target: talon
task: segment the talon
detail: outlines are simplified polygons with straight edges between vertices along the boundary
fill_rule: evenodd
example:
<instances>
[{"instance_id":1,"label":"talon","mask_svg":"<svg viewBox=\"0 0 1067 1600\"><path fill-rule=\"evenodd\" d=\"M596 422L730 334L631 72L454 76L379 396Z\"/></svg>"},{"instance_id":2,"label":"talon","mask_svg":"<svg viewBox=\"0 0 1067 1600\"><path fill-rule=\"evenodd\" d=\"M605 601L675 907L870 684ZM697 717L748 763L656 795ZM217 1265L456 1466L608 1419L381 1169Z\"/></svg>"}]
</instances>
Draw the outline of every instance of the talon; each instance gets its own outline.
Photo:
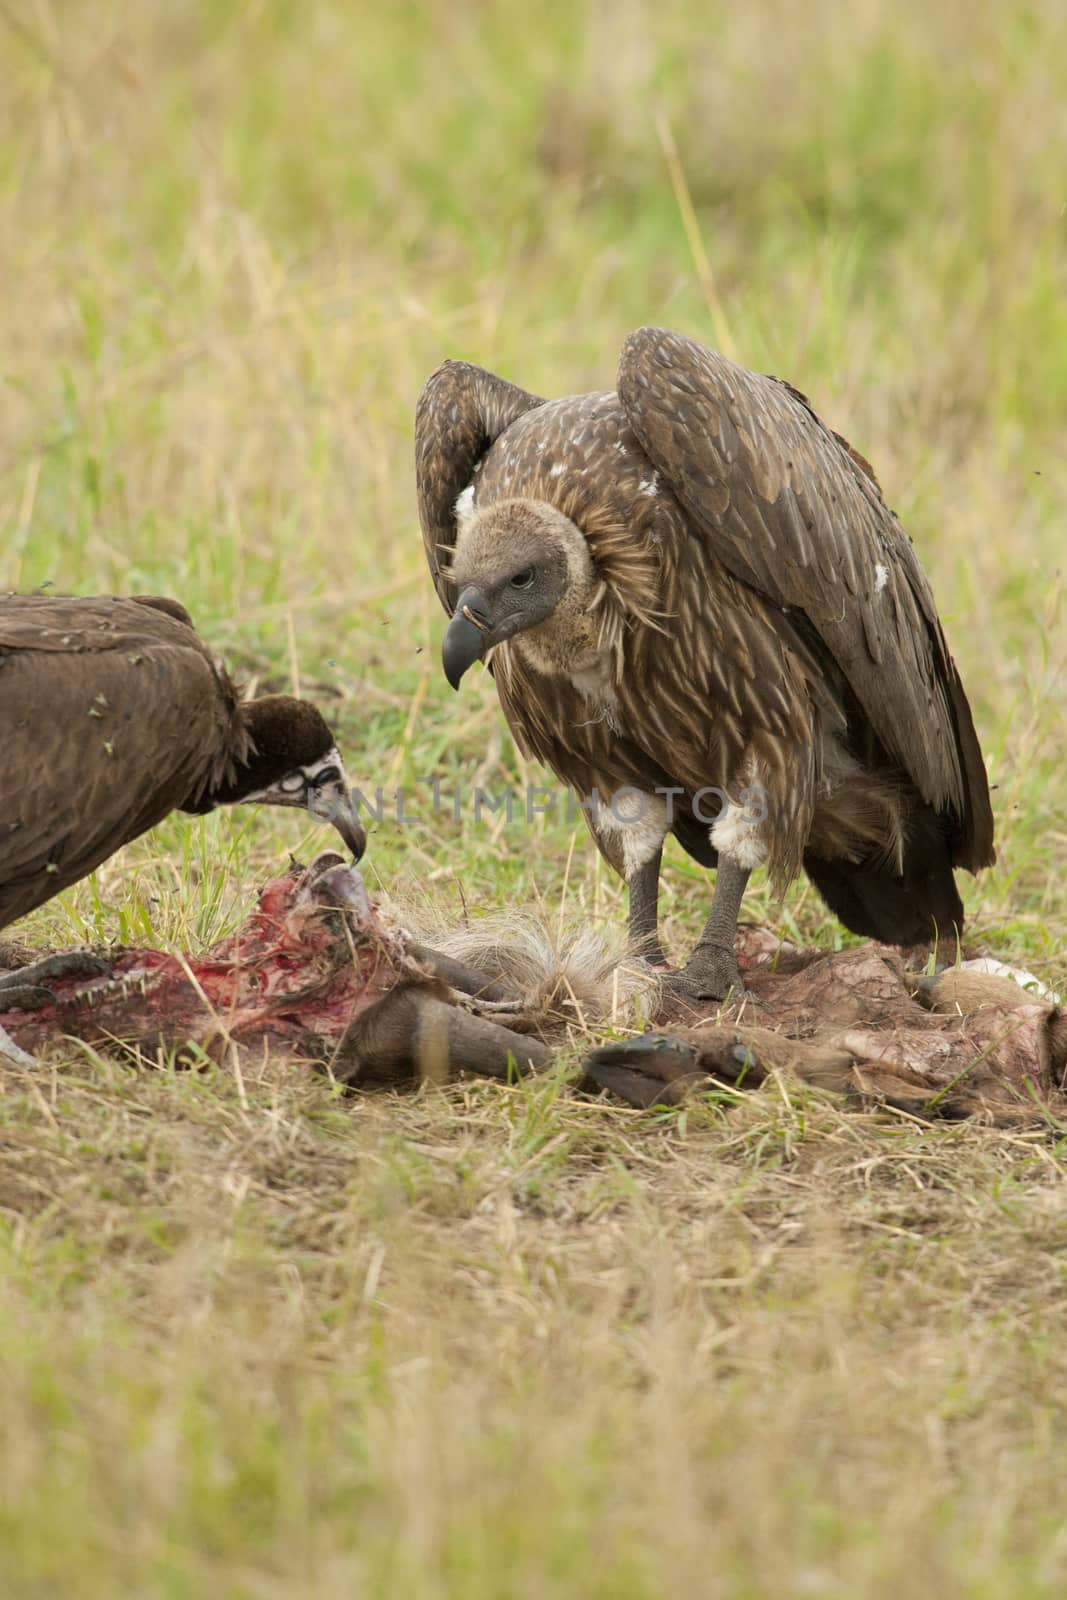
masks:
<instances>
[{"instance_id":1,"label":"talon","mask_svg":"<svg viewBox=\"0 0 1067 1600\"><path fill-rule=\"evenodd\" d=\"M697 946L685 968L666 976L663 982L668 990L693 1000L723 1002L728 1001L756 1000L757 996L747 989L733 950L707 944Z\"/></svg>"}]
</instances>

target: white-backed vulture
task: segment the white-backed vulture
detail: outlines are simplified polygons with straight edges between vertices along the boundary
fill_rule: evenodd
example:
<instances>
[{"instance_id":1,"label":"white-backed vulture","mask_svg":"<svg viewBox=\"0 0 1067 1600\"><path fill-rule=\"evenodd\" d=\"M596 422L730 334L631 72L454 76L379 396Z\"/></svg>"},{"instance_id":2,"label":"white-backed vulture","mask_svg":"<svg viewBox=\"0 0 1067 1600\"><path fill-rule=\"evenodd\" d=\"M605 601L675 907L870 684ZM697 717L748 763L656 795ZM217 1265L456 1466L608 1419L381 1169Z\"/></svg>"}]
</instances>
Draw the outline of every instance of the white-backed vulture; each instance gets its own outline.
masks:
<instances>
[{"instance_id":1,"label":"white-backed vulture","mask_svg":"<svg viewBox=\"0 0 1067 1600\"><path fill-rule=\"evenodd\" d=\"M670 830L697 861L718 868L710 918L677 986L698 997L720 998L740 981L732 946L737 914L749 871L761 862L782 887L803 867L839 919L855 933L902 945L955 936L964 918L952 868L977 870L995 860L987 776L966 698L916 554L862 457L820 421L802 394L778 379L754 374L682 335L644 327L624 342L615 390L545 401L473 365L448 360L431 376L419 400L416 421L417 488L427 560L450 622L443 645L443 668L453 688L476 658L487 659L516 742L592 803L585 813L598 847L629 884L630 928L635 944L660 964L657 905L662 844Z\"/></svg>"},{"instance_id":2,"label":"white-backed vulture","mask_svg":"<svg viewBox=\"0 0 1067 1600\"><path fill-rule=\"evenodd\" d=\"M93 871L106 858L177 809L202 814L224 804L250 802L300 806L333 825L358 860L366 843L332 733L314 705L282 695L243 702L222 664L197 635L187 611L176 601L153 597L75 597L15 594L0 596L0 929ZM0 977L0 1008L13 1005L15 994L36 1005L53 960Z\"/></svg>"}]
</instances>

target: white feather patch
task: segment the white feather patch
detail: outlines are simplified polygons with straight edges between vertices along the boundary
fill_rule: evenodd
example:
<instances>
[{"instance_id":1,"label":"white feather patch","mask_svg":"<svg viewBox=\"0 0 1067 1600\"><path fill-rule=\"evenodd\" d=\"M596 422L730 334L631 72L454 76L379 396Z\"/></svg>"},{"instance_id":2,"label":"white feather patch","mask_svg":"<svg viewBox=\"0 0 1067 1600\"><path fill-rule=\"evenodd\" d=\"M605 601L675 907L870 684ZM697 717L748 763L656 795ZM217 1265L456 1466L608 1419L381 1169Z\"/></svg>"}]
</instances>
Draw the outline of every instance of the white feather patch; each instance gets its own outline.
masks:
<instances>
[{"instance_id":1,"label":"white feather patch","mask_svg":"<svg viewBox=\"0 0 1067 1600\"><path fill-rule=\"evenodd\" d=\"M739 866L751 870L763 863L767 855L767 847L761 835L761 823L748 818L745 808L731 801L710 829L710 841L719 854Z\"/></svg>"},{"instance_id":2,"label":"white feather patch","mask_svg":"<svg viewBox=\"0 0 1067 1600\"><path fill-rule=\"evenodd\" d=\"M889 573L887 566L882 563L877 563L875 569L875 581L874 592L876 595L882 593L888 582Z\"/></svg>"},{"instance_id":3,"label":"white feather patch","mask_svg":"<svg viewBox=\"0 0 1067 1600\"><path fill-rule=\"evenodd\" d=\"M454 505L454 513L457 523L462 529L474 514L474 501L475 489L474 484L470 482L457 498Z\"/></svg>"},{"instance_id":4,"label":"white feather patch","mask_svg":"<svg viewBox=\"0 0 1067 1600\"><path fill-rule=\"evenodd\" d=\"M617 836L621 845L626 879L648 862L662 844L668 830L667 806L662 797L620 792L614 812L606 799L599 805L596 814L596 833Z\"/></svg>"}]
</instances>

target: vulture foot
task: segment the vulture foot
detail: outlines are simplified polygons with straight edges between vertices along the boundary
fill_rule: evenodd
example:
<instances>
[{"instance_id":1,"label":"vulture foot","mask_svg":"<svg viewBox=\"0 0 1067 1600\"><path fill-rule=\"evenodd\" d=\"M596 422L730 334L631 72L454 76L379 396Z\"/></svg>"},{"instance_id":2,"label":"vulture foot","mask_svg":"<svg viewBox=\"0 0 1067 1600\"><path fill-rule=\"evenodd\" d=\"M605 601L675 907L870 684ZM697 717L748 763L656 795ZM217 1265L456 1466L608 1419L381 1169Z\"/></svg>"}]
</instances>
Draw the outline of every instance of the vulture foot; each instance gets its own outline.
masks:
<instances>
[{"instance_id":1,"label":"vulture foot","mask_svg":"<svg viewBox=\"0 0 1067 1600\"><path fill-rule=\"evenodd\" d=\"M668 991L693 1000L712 1001L755 999L755 995L746 989L734 950L709 944L698 944L684 969L670 974L663 980Z\"/></svg>"},{"instance_id":2,"label":"vulture foot","mask_svg":"<svg viewBox=\"0 0 1067 1600\"><path fill-rule=\"evenodd\" d=\"M642 961L655 972L670 972L671 967L658 936L652 935L637 939L631 939L631 951L635 958Z\"/></svg>"}]
</instances>

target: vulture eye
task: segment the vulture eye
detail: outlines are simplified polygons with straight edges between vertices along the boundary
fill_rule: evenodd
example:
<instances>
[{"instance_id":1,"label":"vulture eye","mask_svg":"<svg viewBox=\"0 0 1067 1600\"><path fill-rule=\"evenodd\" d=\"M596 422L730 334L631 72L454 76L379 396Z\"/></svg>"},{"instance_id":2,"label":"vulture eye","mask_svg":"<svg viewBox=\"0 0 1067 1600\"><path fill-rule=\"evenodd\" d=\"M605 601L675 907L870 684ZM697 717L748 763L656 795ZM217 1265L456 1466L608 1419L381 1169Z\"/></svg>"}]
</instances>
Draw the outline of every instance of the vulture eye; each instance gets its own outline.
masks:
<instances>
[{"instance_id":1,"label":"vulture eye","mask_svg":"<svg viewBox=\"0 0 1067 1600\"><path fill-rule=\"evenodd\" d=\"M533 584L535 577L535 571L534 567L528 567L515 574L509 581L512 588L522 590L529 589Z\"/></svg>"}]
</instances>

